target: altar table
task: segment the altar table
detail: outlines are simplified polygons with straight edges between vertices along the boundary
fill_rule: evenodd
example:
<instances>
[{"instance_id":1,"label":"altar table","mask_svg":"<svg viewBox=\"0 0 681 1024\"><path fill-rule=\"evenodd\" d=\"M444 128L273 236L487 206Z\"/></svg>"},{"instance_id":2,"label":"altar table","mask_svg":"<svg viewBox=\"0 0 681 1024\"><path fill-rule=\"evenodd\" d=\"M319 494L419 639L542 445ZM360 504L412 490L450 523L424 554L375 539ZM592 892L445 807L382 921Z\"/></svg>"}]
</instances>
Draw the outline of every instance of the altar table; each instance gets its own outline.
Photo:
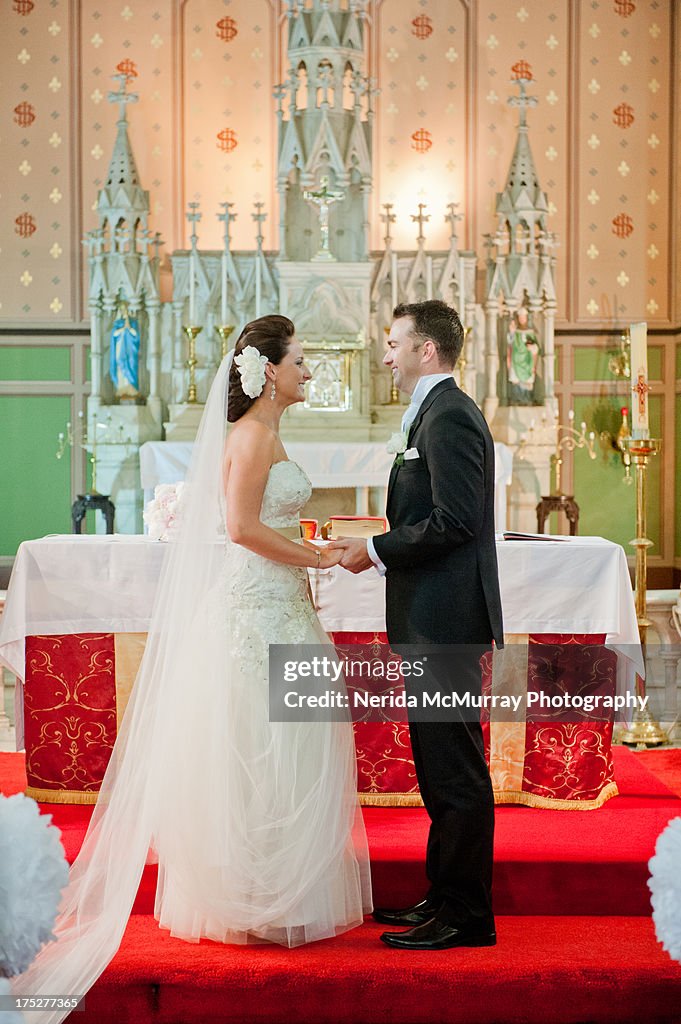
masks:
<instances>
[{"instance_id":1,"label":"altar table","mask_svg":"<svg viewBox=\"0 0 681 1024\"><path fill-rule=\"evenodd\" d=\"M44 801L94 802L142 653L156 586L167 546L143 536L62 536L25 542L19 548L0 626L0 659L17 677L16 723L18 748L26 744L29 793ZM577 538L558 541L498 541L498 550L505 629L511 640L530 640L519 649L518 673L526 681L538 644L573 641L619 652L620 690L634 671L643 672L632 592L623 548L598 538ZM616 793L610 750L612 724L590 722L543 725L527 722L492 721L485 730L496 801L551 807L595 808ZM384 580L373 570L356 577L338 568L311 572L312 587L322 623L339 646L353 642L385 644ZM364 803L414 803L419 801L406 723L356 724L359 786Z\"/></svg>"},{"instance_id":2,"label":"altar table","mask_svg":"<svg viewBox=\"0 0 681 1024\"><path fill-rule=\"evenodd\" d=\"M286 442L288 458L299 463L307 474L314 488L354 488L356 492L356 515L369 514L368 488L386 489L394 454L388 453L384 442ZM159 484L174 484L184 479L190 462L193 442L145 442L140 449L140 474L146 502L152 499L155 486ZM513 469L513 452L506 444L495 442L495 529L502 533L506 528L507 489L511 482Z\"/></svg>"}]
</instances>

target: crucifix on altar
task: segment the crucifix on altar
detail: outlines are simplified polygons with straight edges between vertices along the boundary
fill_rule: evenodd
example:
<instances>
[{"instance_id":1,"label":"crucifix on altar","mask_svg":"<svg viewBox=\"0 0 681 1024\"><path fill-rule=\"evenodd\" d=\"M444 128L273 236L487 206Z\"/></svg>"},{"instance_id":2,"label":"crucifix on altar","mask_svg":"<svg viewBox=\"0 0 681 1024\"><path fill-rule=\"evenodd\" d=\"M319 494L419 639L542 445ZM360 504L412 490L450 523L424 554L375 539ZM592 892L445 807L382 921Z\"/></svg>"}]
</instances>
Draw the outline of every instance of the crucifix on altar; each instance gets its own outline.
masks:
<instances>
[{"instance_id":1,"label":"crucifix on altar","mask_svg":"<svg viewBox=\"0 0 681 1024\"><path fill-rule=\"evenodd\" d=\"M320 187L317 191L305 190L303 194L304 199L318 207L319 211L319 220L321 236L319 251L312 257L313 261L335 261L336 259L330 251L329 244L329 213L331 205L342 200L346 193L342 190L328 190L329 179L326 175L320 178Z\"/></svg>"}]
</instances>

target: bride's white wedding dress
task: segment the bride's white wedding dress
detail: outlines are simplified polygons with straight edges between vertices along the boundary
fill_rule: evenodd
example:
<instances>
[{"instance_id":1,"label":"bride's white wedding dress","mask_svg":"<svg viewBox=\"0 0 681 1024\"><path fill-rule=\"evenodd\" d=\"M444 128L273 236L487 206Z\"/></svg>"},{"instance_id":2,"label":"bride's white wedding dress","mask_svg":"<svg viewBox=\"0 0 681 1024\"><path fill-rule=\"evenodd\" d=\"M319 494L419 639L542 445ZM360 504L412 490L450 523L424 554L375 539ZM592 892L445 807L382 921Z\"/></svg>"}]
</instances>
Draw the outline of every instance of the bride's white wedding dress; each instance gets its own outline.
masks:
<instances>
[{"instance_id":1,"label":"bride's white wedding dress","mask_svg":"<svg viewBox=\"0 0 681 1024\"><path fill-rule=\"evenodd\" d=\"M187 668L191 698L177 719L178 731L168 744L169 760L175 752L171 786L166 776L156 788L173 806L192 808L192 823L180 821L176 832L158 840L159 876L155 912L161 926L189 941L205 937L231 943L268 940L291 946L330 936L360 924L372 906L366 837L357 798L354 738L350 722L269 722L269 644L331 644L310 602L307 569L276 563L228 540L222 576L196 612L195 628L205 630L205 642L198 643L192 665ZM263 498L260 521L274 528L298 527L300 510L312 493L309 479L295 462L283 461L272 464ZM183 750L187 735L204 739L191 751ZM222 635L223 642L216 658L215 637ZM162 816L172 809L159 807Z\"/></svg>"},{"instance_id":2,"label":"bride's white wedding dress","mask_svg":"<svg viewBox=\"0 0 681 1024\"><path fill-rule=\"evenodd\" d=\"M277 564L229 541L224 532L224 507L215 473L222 450L223 402L218 391L206 414L214 441L201 447L181 541L168 551L144 656L81 851L73 864L55 928L56 942L46 944L29 970L11 981L14 995L85 994L118 950L146 862L159 861L154 916L173 935L194 943L204 937L230 943L270 941L292 946L333 936L360 924L372 905L366 834L357 798L354 738L350 722L277 723L269 721L268 644L330 644L308 596L307 569ZM312 489L308 479L294 462L278 462L271 467L262 503L261 520L274 528L294 528ZM46 1010L32 1015L32 1024L58 1024L69 1011Z\"/></svg>"}]
</instances>

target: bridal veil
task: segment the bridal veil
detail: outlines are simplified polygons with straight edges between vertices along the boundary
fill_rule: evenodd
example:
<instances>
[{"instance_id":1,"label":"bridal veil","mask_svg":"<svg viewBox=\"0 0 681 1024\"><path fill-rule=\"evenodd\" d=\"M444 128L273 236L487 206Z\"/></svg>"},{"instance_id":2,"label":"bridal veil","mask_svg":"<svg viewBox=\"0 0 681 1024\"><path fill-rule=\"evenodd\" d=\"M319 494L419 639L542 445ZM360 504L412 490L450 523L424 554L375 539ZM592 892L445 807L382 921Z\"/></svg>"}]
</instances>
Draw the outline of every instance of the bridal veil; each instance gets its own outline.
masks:
<instances>
[{"instance_id":1,"label":"bridal veil","mask_svg":"<svg viewBox=\"0 0 681 1024\"><path fill-rule=\"evenodd\" d=\"M177 539L168 544L143 658L82 847L72 867L55 928L56 941L45 946L27 972L12 980L14 995L85 995L120 946L146 862L160 862L155 914L172 934L193 942L204 936L227 942L274 941L289 945L329 936L361 923L370 888L366 839L355 792L354 744L349 723L272 723L265 727L267 708L249 693L247 674L230 649L230 630L219 626L224 604L215 609L230 543L225 528L222 468L227 425L227 398L231 358L223 359L208 397L187 478ZM315 776L309 786L297 778L304 748ZM35 1015L36 1024L57 1024L66 1012L48 1011Z\"/></svg>"}]
</instances>

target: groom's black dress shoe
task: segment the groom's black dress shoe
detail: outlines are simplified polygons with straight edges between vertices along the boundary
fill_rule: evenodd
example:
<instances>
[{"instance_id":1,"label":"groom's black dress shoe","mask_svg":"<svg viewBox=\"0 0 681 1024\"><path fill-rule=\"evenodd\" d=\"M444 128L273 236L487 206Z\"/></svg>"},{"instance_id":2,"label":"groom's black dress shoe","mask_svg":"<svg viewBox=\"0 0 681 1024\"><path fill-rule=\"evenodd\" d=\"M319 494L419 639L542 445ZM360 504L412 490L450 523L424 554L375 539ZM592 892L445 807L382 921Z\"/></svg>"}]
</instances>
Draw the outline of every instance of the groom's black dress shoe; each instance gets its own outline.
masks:
<instances>
[{"instance_id":1,"label":"groom's black dress shoe","mask_svg":"<svg viewBox=\"0 0 681 1024\"><path fill-rule=\"evenodd\" d=\"M375 921L382 924L393 925L417 926L433 919L442 906L442 901L435 901L428 897L413 906L402 909L375 909L372 915Z\"/></svg>"},{"instance_id":2,"label":"groom's black dress shoe","mask_svg":"<svg viewBox=\"0 0 681 1024\"><path fill-rule=\"evenodd\" d=\"M390 947L417 950L441 950L458 947L475 947L492 946L496 944L496 934L494 930L488 931L481 931L452 926L441 922L435 918L425 923L401 933L385 933L381 935L381 940Z\"/></svg>"}]
</instances>

